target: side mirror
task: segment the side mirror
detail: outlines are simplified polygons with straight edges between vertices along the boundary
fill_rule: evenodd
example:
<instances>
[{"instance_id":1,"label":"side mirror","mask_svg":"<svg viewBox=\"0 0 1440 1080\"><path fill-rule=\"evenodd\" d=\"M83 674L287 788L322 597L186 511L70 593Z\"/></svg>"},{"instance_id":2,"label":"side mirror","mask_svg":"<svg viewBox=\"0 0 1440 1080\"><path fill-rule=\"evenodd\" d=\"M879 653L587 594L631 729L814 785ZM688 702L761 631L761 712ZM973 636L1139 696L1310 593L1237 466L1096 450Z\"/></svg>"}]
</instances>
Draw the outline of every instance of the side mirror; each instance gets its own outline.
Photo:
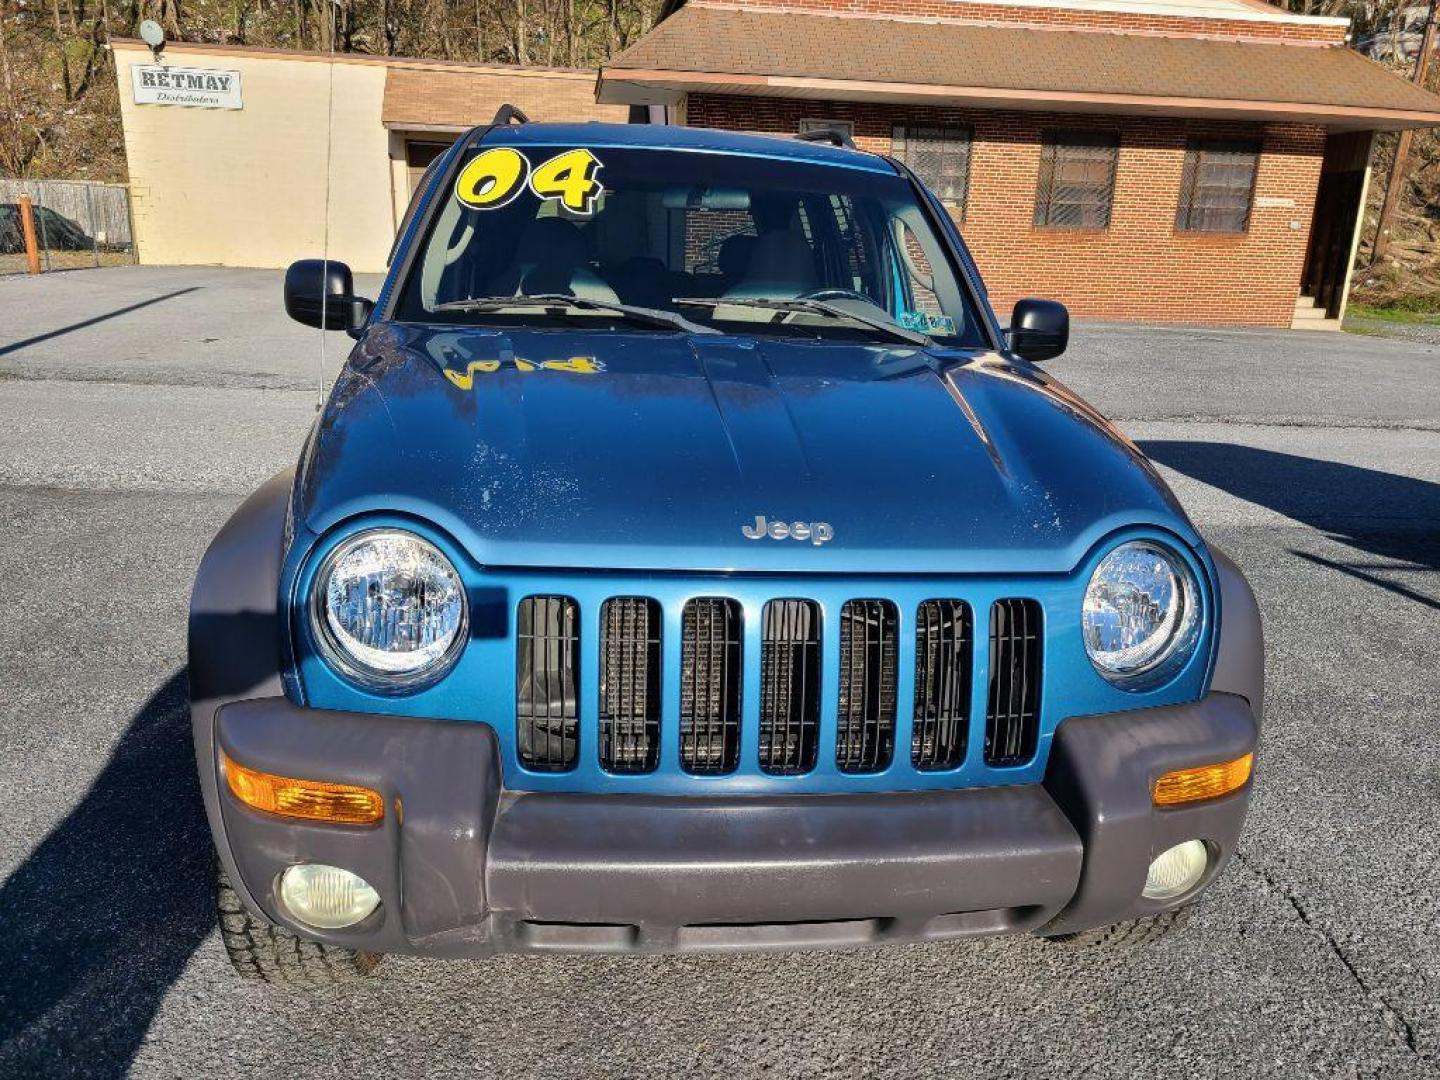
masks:
<instances>
[{"instance_id":1,"label":"side mirror","mask_svg":"<svg viewBox=\"0 0 1440 1080\"><path fill-rule=\"evenodd\" d=\"M1011 352L1031 362L1038 363L1052 358L1064 352L1068 344L1069 328L1068 312L1064 305L1053 301L1038 299L1021 299L1014 307L1010 326L1007 333Z\"/></svg>"},{"instance_id":2,"label":"side mirror","mask_svg":"<svg viewBox=\"0 0 1440 1080\"><path fill-rule=\"evenodd\" d=\"M290 317L303 324L323 329L357 332L368 320L374 304L369 300L353 295L353 276L349 267L342 263L317 259L308 259L293 262L286 271L284 286L285 310Z\"/></svg>"}]
</instances>

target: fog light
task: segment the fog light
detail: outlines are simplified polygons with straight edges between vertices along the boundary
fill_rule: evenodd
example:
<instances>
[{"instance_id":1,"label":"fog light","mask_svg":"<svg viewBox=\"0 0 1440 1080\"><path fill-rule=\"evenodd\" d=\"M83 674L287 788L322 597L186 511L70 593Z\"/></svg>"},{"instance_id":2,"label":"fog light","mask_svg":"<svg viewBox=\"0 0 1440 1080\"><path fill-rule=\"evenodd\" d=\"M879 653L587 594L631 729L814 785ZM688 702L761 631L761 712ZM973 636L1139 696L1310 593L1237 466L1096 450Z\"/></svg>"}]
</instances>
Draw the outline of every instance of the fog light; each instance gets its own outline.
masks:
<instances>
[{"instance_id":1,"label":"fog light","mask_svg":"<svg viewBox=\"0 0 1440 1080\"><path fill-rule=\"evenodd\" d=\"M1190 890L1200 881L1208 865L1209 857L1208 848L1202 840L1192 839L1167 849L1152 861L1149 867L1143 893L1146 898L1157 900L1172 899Z\"/></svg>"},{"instance_id":2,"label":"fog light","mask_svg":"<svg viewBox=\"0 0 1440 1080\"><path fill-rule=\"evenodd\" d=\"M335 929L350 926L366 918L379 904L379 895L364 879L344 869L322 864L301 864L289 867L281 877L280 892L282 901L287 909L297 920L316 928Z\"/></svg>"}]
</instances>

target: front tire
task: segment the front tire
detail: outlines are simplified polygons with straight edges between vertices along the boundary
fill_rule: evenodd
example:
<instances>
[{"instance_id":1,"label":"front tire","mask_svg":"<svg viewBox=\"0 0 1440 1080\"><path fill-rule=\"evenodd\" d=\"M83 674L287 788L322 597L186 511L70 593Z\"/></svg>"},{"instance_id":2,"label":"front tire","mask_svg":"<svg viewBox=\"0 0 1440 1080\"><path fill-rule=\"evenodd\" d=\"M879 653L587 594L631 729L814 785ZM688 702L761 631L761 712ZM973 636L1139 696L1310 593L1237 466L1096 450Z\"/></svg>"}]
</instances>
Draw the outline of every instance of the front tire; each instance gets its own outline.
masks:
<instances>
[{"instance_id":1,"label":"front tire","mask_svg":"<svg viewBox=\"0 0 1440 1080\"><path fill-rule=\"evenodd\" d=\"M1182 907L1151 916L1143 917L1085 931L1051 936L1045 940L1074 949L1127 949L1147 946L1183 928L1189 919L1189 907Z\"/></svg>"},{"instance_id":2,"label":"front tire","mask_svg":"<svg viewBox=\"0 0 1440 1080\"><path fill-rule=\"evenodd\" d=\"M314 986L359 982L373 973L381 955L302 939L286 929L254 915L247 909L229 882L223 867L216 867L216 901L222 941L231 963L241 978L272 983Z\"/></svg>"}]
</instances>

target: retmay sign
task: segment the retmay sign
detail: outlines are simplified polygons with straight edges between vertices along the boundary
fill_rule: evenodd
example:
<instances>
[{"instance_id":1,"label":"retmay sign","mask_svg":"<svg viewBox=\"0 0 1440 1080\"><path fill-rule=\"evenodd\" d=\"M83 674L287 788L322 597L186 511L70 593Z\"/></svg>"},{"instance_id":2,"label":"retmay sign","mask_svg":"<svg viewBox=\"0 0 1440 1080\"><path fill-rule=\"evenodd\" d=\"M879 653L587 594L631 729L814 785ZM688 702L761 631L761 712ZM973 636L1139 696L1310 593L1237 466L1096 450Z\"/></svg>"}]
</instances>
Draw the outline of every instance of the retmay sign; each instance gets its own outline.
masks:
<instances>
[{"instance_id":1,"label":"retmay sign","mask_svg":"<svg viewBox=\"0 0 1440 1080\"><path fill-rule=\"evenodd\" d=\"M133 65L131 69L135 103L238 110L243 108L240 73L236 71L172 67L161 65Z\"/></svg>"}]
</instances>

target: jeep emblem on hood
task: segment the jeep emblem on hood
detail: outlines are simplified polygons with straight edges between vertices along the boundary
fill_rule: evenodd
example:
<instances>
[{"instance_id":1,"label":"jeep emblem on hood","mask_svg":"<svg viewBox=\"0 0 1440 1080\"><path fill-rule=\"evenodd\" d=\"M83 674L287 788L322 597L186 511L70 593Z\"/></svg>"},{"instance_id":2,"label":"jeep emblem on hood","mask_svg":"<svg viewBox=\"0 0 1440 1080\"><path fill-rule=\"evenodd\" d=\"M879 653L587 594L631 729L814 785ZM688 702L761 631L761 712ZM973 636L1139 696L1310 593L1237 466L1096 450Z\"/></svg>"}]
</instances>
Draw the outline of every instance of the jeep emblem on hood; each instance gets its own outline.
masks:
<instances>
[{"instance_id":1,"label":"jeep emblem on hood","mask_svg":"<svg viewBox=\"0 0 1440 1080\"><path fill-rule=\"evenodd\" d=\"M801 541L808 540L815 546L821 545L833 538L833 529L828 522L799 522L769 521L762 515L757 515L754 525L742 526L742 533L747 539L756 540L768 537L777 540L792 539Z\"/></svg>"}]
</instances>

